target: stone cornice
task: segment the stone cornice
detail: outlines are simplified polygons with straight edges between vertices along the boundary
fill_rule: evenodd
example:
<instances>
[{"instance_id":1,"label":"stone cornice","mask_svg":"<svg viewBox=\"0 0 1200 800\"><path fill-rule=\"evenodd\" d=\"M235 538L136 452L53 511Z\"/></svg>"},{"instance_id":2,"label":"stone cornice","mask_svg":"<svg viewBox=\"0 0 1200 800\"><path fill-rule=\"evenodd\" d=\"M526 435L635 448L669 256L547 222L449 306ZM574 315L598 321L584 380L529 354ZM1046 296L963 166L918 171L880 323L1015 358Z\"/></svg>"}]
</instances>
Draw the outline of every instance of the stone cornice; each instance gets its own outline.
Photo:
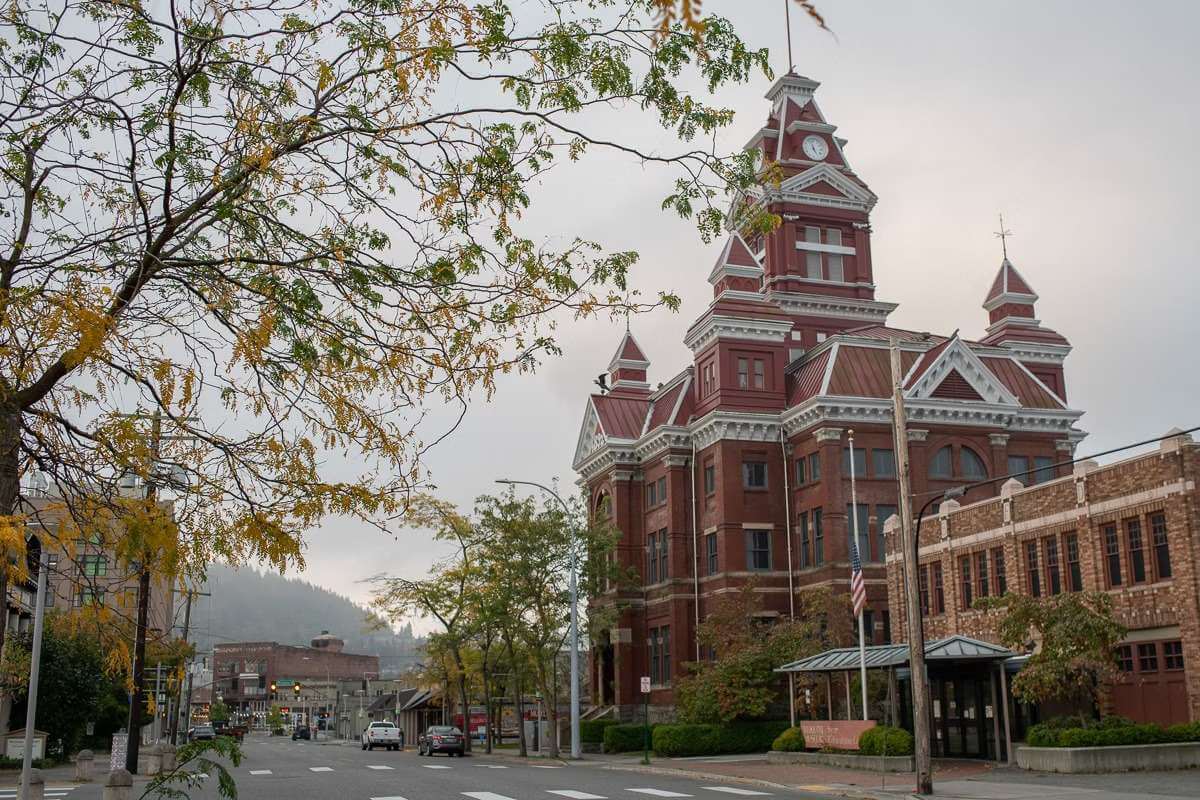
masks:
<instances>
[{"instance_id":1,"label":"stone cornice","mask_svg":"<svg viewBox=\"0 0 1200 800\"><path fill-rule=\"evenodd\" d=\"M698 450L720 440L759 441L779 441L779 414L761 414L738 412L713 411L694 423L691 430Z\"/></svg>"},{"instance_id":2,"label":"stone cornice","mask_svg":"<svg viewBox=\"0 0 1200 800\"><path fill-rule=\"evenodd\" d=\"M716 314L712 314L707 316L689 330L683 342L694 352L699 352L715 339L731 339L776 342L781 342L786 339L792 328L791 322L775 320L735 317Z\"/></svg>"},{"instance_id":3,"label":"stone cornice","mask_svg":"<svg viewBox=\"0 0 1200 800\"><path fill-rule=\"evenodd\" d=\"M782 310L791 314L809 314L819 316L828 316L881 324L886 322L888 315L897 308L899 304L875 301L782 291L770 289L767 294L767 298L779 305ZM775 280L788 280L790 276L780 275ZM799 275L795 279L802 279Z\"/></svg>"},{"instance_id":4,"label":"stone cornice","mask_svg":"<svg viewBox=\"0 0 1200 800\"><path fill-rule=\"evenodd\" d=\"M1022 362L1052 364L1057 365L1062 364L1073 348L1069 345L1061 345L1013 340L1006 340L1005 342L997 344L996 347L1001 347L1010 355Z\"/></svg>"},{"instance_id":5,"label":"stone cornice","mask_svg":"<svg viewBox=\"0 0 1200 800\"><path fill-rule=\"evenodd\" d=\"M941 424L1000 428L1009 431L1032 432L1055 432L1072 435L1086 435L1074 430L1073 425L1082 415L1082 411L1032 409L974 402L962 402L929 399L905 402L909 424ZM817 396L782 413L785 433L790 435L822 423L854 423L890 425L892 420L892 402L886 399Z\"/></svg>"}]
</instances>

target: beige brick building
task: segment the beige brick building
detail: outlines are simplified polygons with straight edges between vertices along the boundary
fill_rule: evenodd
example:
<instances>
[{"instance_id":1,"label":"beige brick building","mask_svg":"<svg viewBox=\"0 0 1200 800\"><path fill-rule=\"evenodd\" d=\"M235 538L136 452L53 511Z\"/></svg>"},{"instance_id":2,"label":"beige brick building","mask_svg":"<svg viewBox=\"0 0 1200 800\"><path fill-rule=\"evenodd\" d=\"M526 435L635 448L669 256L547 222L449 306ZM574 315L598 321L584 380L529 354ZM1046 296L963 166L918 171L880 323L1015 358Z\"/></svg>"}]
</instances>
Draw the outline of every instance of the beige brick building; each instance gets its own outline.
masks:
<instances>
[{"instance_id":1,"label":"beige brick building","mask_svg":"<svg viewBox=\"0 0 1200 800\"><path fill-rule=\"evenodd\" d=\"M1130 631L1117 653L1123 675L1105 694L1105 710L1139 720L1169 723L1200 719L1200 496L1196 489L1200 468L1200 447L1185 435L1163 440L1157 450L1100 467L1094 462L1077 463L1073 474L1026 488L1013 479L1005 484L999 497L961 506L952 500L943 503L935 516L926 518L920 530L918 580L927 641L956 633L996 642L996 613L971 608L976 597L1013 592L1044 596L1073 591L1103 591L1112 594L1121 621ZM889 602L895 642L908 640L897 527L892 520L886 534Z\"/></svg>"}]
</instances>

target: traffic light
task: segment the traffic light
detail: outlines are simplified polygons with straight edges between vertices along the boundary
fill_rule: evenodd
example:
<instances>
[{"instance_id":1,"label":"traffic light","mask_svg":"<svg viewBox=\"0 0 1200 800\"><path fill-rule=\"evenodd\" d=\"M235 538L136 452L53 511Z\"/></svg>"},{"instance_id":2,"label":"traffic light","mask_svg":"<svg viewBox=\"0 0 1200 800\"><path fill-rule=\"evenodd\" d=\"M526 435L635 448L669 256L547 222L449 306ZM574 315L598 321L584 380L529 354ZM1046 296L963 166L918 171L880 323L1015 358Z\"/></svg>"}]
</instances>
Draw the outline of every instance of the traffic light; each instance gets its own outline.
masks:
<instances>
[{"instance_id":1,"label":"traffic light","mask_svg":"<svg viewBox=\"0 0 1200 800\"><path fill-rule=\"evenodd\" d=\"M294 695L298 696L301 691L301 685L298 681L297 683L293 684L293 689Z\"/></svg>"},{"instance_id":2,"label":"traffic light","mask_svg":"<svg viewBox=\"0 0 1200 800\"><path fill-rule=\"evenodd\" d=\"M273 681L272 681L270 685L270 691L273 693L277 691L277 683Z\"/></svg>"}]
</instances>

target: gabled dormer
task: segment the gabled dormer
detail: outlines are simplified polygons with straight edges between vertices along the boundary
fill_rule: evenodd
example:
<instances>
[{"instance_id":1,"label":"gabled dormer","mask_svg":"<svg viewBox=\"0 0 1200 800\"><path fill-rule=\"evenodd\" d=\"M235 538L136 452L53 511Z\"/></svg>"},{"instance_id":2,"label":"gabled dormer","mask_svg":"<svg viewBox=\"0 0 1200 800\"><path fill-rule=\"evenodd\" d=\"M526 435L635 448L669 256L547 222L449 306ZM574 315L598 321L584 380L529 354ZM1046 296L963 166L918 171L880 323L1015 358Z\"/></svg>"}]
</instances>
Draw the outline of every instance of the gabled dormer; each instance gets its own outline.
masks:
<instances>
[{"instance_id":1,"label":"gabled dormer","mask_svg":"<svg viewBox=\"0 0 1200 800\"><path fill-rule=\"evenodd\" d=\"M614 394L625 394L647 396L651 393L647 375L650 363L630 331L627 329L608 367L609 387Z\"/></svg>"},{"instance_id":2,"label":"gabled dormer","mask_svg":"<svg viewBox=\"0 0 1200 800\"><path fill-rule=\"evenodd\" d=\"M731 233L707 279L713 287L714 297L718 298L727 293L759 296L763 287L763 267L739 233Z\"/></svg>"}]
</instances>

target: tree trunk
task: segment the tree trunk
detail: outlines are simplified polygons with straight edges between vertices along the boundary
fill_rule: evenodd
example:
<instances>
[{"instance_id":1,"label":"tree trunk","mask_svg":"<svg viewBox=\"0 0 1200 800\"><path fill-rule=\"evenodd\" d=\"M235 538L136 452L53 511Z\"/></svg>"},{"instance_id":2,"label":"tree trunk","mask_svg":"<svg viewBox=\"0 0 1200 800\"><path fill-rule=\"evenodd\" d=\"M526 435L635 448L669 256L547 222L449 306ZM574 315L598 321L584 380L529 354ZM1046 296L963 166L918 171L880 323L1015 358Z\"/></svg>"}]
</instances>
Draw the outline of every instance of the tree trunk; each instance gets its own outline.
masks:
<instances>
[{"instance_id":1,"label":"tree trunk","mask_svg":"<svg viewBox=\"0 0 1200 800\"><path fill-rule=\"evenodd\" d=\"M18 510L20 489L19 460L20 448L21 415L19 410L9 408L0 412L0 515L11 516ZM0 652L3 651L7 631L9 575L7 554L0 553Z\"/></svg>"},{"instance_id":2,"label":"tree trunk","mask_svg":"<svg viewBox=\"0 0 1200 800\"><path fill-rule=\"evenodd\" d=\"M483 649L481 653L481 676L482 680L484 712L485 720L484 724L485 754L491 754L493 749L492 742L492 708L488 664L488 649Z\"/></svg>"},{"instance_id":3,"label":"tree trunk","mask_svg":"<svg viewBox=\"0 0 1200 800\"><path fill-rule=\"evenodd\" d=\"M524 758L528 756L527 742L525 733L524 718L523 687L512 641L506 639L506 645L509 656L513 679L519 743L519 755Z\"/></svg>"},{"instance_id":4,"label":"tree trunk","mask_svg":"<svg viewBox=\"0 0 1200 800\"><path fill-rule=\"evenodd\" d=\"M461 662L460 660L459 679L459 694L462 707L464 744L464 751L469 753L472 749L472 740L470 726L471 721L466 684L467 684L467 677L465 671L461 667Z\"/></svg>"}]
</instances>

